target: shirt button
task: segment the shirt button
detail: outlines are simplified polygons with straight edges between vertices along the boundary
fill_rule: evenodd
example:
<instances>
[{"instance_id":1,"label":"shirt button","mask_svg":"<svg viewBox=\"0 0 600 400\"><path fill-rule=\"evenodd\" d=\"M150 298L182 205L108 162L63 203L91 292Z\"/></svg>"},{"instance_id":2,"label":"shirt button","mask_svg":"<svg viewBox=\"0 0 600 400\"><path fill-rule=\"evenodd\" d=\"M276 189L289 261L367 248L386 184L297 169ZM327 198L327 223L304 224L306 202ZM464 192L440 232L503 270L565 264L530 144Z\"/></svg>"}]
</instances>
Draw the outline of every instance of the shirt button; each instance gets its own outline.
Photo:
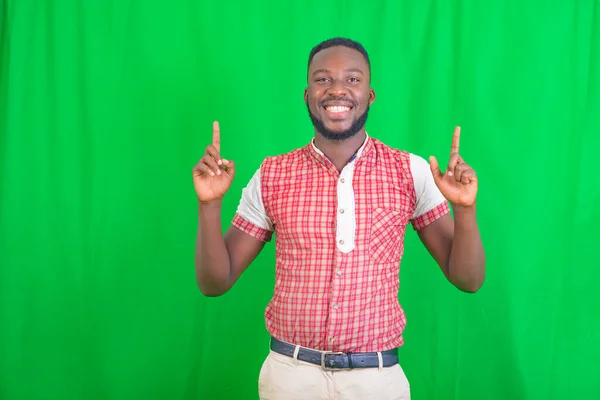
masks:
<instances>
[{"instance_id":1,"label":"shirt button","mask_svg":"<svg viewBox=\"0 0 600 400\"><path fill-rule=\"evenodd\" d=\"M337 310L339 307L340 306L336 303L335 302L332 306L334 310Z\"/></svg>"},{"instance_id":2,"label":"shirt button","mask_svg":"<svg viewBox=\"0 0 600 400\"><path fill-rule=\"evenodd\" d=\"M335 340L335 338L334 337L330 337L329 340L329 341L333 343Z\"/></svg>"},{"instance_id":3,"label":"shirt button","mask_svg":"<svg viewBox=\"0 0 600 400\"><path fill-rule=\"evenodd\" d=\"M342 177L340 180L341 183L344 183L345 181L344 177L343 179Z\"/></svg>"},{"instance_id":4,"label":"shirt button","mask_svg":"<svg viewBox=\"0 0 600 400\"><path fill-rule=\"evenodd\" d=\"M344 240L340 240L339 243L340 245L344 245Z\"/></svg>"},{"instance_id":5,"label":"shirt button","mask_svg":"<svg viewBox=\"0 0 600 400\"><path fill-rule=\"evenodd\" d=\"M336 271L336 275L339 276L343 275L342 274L342 273L341 269L337 269Z\"/></svg>"},{"instance_id":6,"label":"shirt button","mask_svg":"<svg viewBox=\"0 0 600 400\"><path fill-rule=\"evenodd\" d=\"M340 213L343 214L344 213L344 209L340 209Z\"/></svg>"}]
</instances>

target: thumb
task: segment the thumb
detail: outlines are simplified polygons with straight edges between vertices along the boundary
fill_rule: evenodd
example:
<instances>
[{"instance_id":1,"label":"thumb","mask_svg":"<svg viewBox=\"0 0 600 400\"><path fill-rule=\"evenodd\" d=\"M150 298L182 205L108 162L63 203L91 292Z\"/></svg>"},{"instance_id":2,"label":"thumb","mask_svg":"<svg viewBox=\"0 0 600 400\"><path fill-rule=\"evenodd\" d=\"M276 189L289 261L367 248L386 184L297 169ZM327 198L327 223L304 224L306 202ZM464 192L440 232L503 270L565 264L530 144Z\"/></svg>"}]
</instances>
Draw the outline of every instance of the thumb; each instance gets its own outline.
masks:
<instances>
[{"instance_id":1,"label":"thumb","mask_svg":"<svg viewBox=\"0 0 600 400\"><path fill-rule=\"evenodd\" d=\"M429 158L430 162L430 168L435 182L438 183L443 177L443 175L440 170L439 165L436 158L434 156L430 156Z\"/></svg>"},{"instance_id":2,"label":"thumb","mask_svg":"<svg viewBox=\"0 0 600 400\"><path fill-rule=\"evenodd\" d=\"M231 160L223 160L223 164L226 168L225 173L229 176L231 180L233 180L235 176L235 162Z\"/></svg>"}]
</instances>

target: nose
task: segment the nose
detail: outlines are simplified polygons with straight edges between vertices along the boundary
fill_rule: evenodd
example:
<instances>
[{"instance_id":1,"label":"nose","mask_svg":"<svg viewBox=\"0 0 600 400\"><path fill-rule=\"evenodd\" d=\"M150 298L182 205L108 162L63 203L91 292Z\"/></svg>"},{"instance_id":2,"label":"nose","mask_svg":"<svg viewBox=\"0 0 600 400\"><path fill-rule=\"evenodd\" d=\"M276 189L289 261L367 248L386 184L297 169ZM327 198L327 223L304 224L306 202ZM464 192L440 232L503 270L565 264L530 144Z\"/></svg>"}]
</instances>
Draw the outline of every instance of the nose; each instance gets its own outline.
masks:
<instances>
[{"instance_id":1,"label":"nose","mask_svg":"<svg viewBox=\"0 0 600 400\"><path fill-rule=\"evenodd\" d=\"M328 94L332 96L341 96L346 94L346 88L342 81L338 80L334 80L330 87L328 89Z\"/></svg>"}]
</instances>

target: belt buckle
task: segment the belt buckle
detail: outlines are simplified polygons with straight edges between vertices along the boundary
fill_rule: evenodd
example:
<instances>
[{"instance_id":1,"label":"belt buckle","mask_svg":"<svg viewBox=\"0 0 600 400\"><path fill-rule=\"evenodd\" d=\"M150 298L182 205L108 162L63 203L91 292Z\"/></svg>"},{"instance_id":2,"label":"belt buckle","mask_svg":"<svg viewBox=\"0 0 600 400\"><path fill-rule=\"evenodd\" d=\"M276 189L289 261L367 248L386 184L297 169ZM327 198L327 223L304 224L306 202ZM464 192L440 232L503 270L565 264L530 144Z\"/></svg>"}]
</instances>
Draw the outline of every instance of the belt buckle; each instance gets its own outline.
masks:
<instances>
[{"instance_id":1,"label":"belt buckle","mask_svg":"<svg viewBox=\"0 0 600 400\"><path fill-rule=\"evenodd\" d=\"M343 370L343 368L336 368L332 366L331 367L327 366L326 365L325 361L325 357L329 355L332 356L343 356L347 354L343 352L324 352L322 353L321 354L321 366L324 370L333 371L339 370Z\"/></svg>"}]
</instances>

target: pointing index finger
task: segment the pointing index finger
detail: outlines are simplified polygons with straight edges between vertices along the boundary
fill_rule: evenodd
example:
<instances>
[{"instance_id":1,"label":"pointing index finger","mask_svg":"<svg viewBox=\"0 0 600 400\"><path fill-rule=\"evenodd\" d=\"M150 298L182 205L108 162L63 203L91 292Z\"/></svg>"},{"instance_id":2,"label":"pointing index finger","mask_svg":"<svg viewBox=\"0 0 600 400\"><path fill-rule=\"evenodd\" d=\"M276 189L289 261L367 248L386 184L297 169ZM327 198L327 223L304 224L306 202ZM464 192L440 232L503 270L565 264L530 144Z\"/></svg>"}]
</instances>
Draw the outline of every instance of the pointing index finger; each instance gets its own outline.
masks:
<instances>
[{"instance_id":1,"label":"pointing index finger","mask_svg":"<svg viewBox=\"0 0 600 400\"><path fill-rule=\"evenodd\" d=\"M457 153L459 152L460 132L460 126L457 126L454 131L453 139L452 142L451 153Z\"/></svg>"},{"instance_id":2,"label":"pointing index finger","mask_svg":"<svg viewBox=\"0 0 600 400\"><path fill-rule=\"evenodd\" d=\"M218 121L214 121L213 124L213 135L212 142L213 146L217 149L218 152L220 152L220 129Z\"/></svg>"}]
</instances>

